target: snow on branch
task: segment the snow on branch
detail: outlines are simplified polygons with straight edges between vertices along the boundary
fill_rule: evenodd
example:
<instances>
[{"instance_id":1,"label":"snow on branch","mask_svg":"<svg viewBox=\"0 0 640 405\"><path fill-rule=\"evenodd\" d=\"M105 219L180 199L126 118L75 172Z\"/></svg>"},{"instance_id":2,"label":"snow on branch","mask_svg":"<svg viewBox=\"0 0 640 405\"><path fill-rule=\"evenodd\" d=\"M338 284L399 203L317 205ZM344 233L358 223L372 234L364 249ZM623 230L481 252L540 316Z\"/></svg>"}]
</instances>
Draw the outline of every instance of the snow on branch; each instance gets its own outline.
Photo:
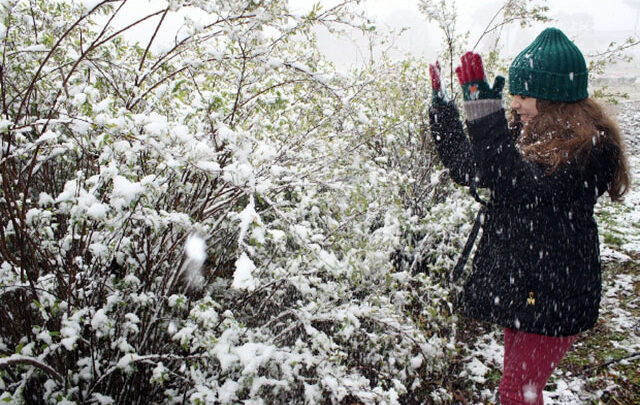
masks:
<instances>
[{"instance_id":1,"label":"snow on branch","mask_svg":"<svg viewBox=\"0 0 640 405\"><path fill-rule=\"evenodd\" d=\"M8 357L2 358L0 360L0 369L15 365L22 364L30 365L41 369L45 371L52 376L57 380L61 382L63 381L63 377L54 369L48 365L44 363L38 359L31 357L20 355L15 354Z\"/></svg>"}]
</instances>

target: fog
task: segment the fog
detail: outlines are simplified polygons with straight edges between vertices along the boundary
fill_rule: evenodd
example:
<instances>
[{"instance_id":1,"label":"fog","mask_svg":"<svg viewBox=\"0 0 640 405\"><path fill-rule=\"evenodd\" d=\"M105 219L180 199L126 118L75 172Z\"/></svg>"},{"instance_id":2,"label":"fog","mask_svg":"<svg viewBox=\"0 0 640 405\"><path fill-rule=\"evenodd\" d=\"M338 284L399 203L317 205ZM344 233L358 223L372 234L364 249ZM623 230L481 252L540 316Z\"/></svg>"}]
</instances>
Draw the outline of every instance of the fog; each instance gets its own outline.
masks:
<instances>
[{"instance_id":1,"label":"fog","mask_svg":"<svg viewBox=\"0 0 640 405\"><path fill-rule=\"evenodd\" d=\"M613 0L609 1L589 0L559 0L537 3L549 6L548 16L554 21L544 24L536 24L530 28L521 28L518 23L510 25L503 31L500 42L504 56L514 56L534 39L537 34L547 26L555 26L563 30L583 51L587 57L592 53L606 49L612 41L621 42L632 36L637 37L640 21L640 0ZM376 22L378 31L384 32L404 30L394 41L396 50L390 54L398 57L407 53L433 59L441 49L442 35L435 23L428 23L423 15L418 11L417 0L370 0L365 2L363 8ZM470 32L469 41L471 47L475 44L491 19L504 2L493 0L459 0L455 2L459 11L458 32ZM355 34L351 40L339 39L323 30L318 30L319 45L331 60L340 66L360 63L368 57L367 41ZM316 2L311 0L296 0L291 8L302 10ZM477 45L479 50L485 49L492 44L493 37L488 36ZM640 55L640 46L629 49L631 54ZM336 1L322 1L321 4L331 5Z\"/></svg>"},{"instance_id":2,"label":"fog","mask_svg":"<svg viewBox=\"0 0 640 405\"><path fill-rule=\"evenodd\" d=\"M555 0L536 2L549 7L548 15L553 21L546 24L537 24L532 27L522 28L517 24L511 24L502 31L500 40L503 56L512 57L532 41L539 32L547 26L555 26L563 30L581 49L587 58L593 53L605 50L612 41L620 43L631 37L638 37L640 26L640 0ZM418 0L364 0L360 6L375 23L377 32L392 33L392 44L386 44L387 56L399 59L407 54L430 59L436 58L442 47L442 34L435 23L428 23L418 9ZM371 57L367 39L355 31L347 37L338 37L319 27L317 31L319 49L339 68L346 68L363 63ZM500 0L457 0L456 4L459 11L457 31L461 33L469 31L469 44L471 48L477 42L490 20L505 2ZM122 25L139 14L162 9L167 3L162 0L151 0L143 2L131 2L119 22ZM155 45L160 47L163 40L171 42L182 24L181 17L166 19ZM289 0L290 8L294 13L304 13L317 3L327 8L341 2L337 0ZM128 34L129 38L143 42L148 41L156 26L152 19L148 24L137 27ZM488 35L478 45L477 50L481 51L491 45L494 38ZM640 57L640 45L629 49L628 53ZM628 70L635 67L628 64L617 67Z\"/></svg>"}]
</instances>

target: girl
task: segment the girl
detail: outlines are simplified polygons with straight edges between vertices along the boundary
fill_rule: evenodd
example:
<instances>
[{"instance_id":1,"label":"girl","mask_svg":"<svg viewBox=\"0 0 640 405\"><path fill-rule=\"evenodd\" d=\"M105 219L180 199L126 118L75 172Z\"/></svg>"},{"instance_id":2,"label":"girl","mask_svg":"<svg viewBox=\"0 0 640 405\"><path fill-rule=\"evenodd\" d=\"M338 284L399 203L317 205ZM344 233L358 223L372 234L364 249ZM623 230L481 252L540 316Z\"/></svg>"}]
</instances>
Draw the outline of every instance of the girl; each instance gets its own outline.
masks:
<instances>
[{"instance_id":1,"label":"girl","mask_svg":"<svg viewBox=\"0 0 640 405\"><path fill-rule=\"evenodd\" d=\"M469 138L466 137L455 106L442 91L438 64L430 66L433 91L433 99L430 114L431 131L441 159L457 184L490 189L490 198L484 210L483 232L473 262L473 270L465 282L462 303L463 311L471 317L504 326L504 368L499 390L502 404L543 404L542 391L549 377L579 333L592 327L597 321L601 290L601 272L597 226L593 214L597 198L607 191L614 202L622 197L631 182L620 133L616 125L587 94L588 74L583 54L559 29L548 28L514 59L509 70L509 91L513 95L511 124L507 122L502 99L503 77L497 77L492 88L487 81L480 56L469 52L463 56L461 66L456 70L463 92Z\"/></svg>"}]
</instances>

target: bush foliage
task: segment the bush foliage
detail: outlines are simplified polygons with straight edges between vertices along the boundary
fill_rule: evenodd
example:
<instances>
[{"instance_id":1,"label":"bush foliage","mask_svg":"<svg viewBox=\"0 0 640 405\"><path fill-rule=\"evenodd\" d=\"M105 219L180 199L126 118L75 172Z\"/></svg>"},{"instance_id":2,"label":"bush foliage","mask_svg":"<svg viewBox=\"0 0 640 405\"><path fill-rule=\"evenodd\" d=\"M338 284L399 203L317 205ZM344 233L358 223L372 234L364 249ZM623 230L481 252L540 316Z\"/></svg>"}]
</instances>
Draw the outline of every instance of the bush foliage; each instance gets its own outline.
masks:
<instances>
[{"instance_id":1,"label":"bush foliage","mask_svg":"<svg viewBox=\"0 0 640 405\"><path fill-rule=\"evenodd\" d=\"M472 204L447 182L433 152L425 122L427 99L426 67L422 61L379 62L349 74L340 74L318 53L312 34L312 26L369 28L367 20L349 11L349 1L326 10L317 6L305 15L292 15L285 0L170 1L167 8L140 18L158 21L187 9L193 11L172 44L156 48L127 42L112 22L127 1L3 0L0 6L2 137L0 211L0 400L15 403L331 403L394 403L446 398L446 393L425 389L426 377L445 372L455 336L446 273L460 244L457 229L467 226Z\"/></svg>"}]
</instances>

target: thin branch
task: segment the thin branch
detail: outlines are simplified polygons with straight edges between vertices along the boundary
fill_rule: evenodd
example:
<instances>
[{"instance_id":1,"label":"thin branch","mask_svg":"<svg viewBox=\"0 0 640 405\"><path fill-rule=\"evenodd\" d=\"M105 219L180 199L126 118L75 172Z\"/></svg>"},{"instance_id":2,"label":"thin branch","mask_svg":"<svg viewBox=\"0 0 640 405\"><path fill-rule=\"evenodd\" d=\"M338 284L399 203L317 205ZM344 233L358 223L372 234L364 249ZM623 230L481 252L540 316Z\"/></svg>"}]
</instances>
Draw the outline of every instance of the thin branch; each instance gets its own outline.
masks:
<instances>
[{"instance_id":1,"label":"thin branch","mask_svg":"<svg viewBox=\"0 0 640 405\"><path fill-rule=\"evenodd\" d=\"M611 48L611 47L605 51L599 53L593 54L588 54L587 57L592 58L598 58L610 55L611 54L616 52L620 52L629 48L636 46L640 44L640 40L633 38L633 42L631 41L627 41L626 45L621 45L616 48L612 49Z\"/></svg>"},{"instance_id":2,"label":"thin branch","mask_svg":"<svg viewBox=\"0 0 640 405\"><path fill-rule=\"evenodd\" d=\"M504 9L506 5L502 5L494 15L487 25L486 26L483 33L480 35L476 43L473 47L472 50L476 51L475 50L484 36L488 33L494 30L497 27L492 27L494 28L490 29L489 28Z\"/></svg>"},{"instance_id":3,"label":"thin branch","mask_svg":"<svg viewBox=\"0 0 640 405\"><path fill-rule=\"evenodd\" d=\"M136 356L131 353L131 363L145 362L152 361L185 361L196 360L209 359L212 357L208 354L194 355L185 356L169 355L150 355ZM109 369L93 383L89 391L91 392L106 378L120 368L118 366L114 366Z\"/></svg>"},{"instance_id":4,"label":"thin branch","mask_svg":"<svg viewBox=\"0 0 640 405\"><path fill-rule=\"evenodd\" d=\"M169 7L167 7L161 17L159 22L156 27L153 34L150 39L145 50L140 62L139 69L140 70L142 70L144 63L149 52L151 46L169 10ZM136 82L137 84L137 79Z\"/></svg>"},{"instance_id":5,"label":"thin branch","mask_svg":"<svg viewBox=\"0 0 640 405\"><path fill-rule=\"evenodd\" d=\"M20 105L15 116L17 121L20 118L23 108L25 108L29 95L33 90L37 81L39 80L40 74L49 60L65 38L89 16L102 5L105 4L117 1L118 0L104 0L104 1L95 6L91 11L83 15L78 19L59 37L42 62L35 73L31 82L27 88L27 92Z\"/></svg>"},{"instance_id":6,"label":"thin branch","mask_svg":"<svg viewBox=\"0 0 640 405\"><path fill-rule=\"evenodd\" d=\"M599 369L607 367L613 364L617 363L637 357L640 357L640 352L635 352L626 356L616 359L610 360L606 362L589 367L585 369L584 368L583 374L585 374L595 369Z\"/></svg>"},{"instance_id":7,"label":"thin branch","mask_svg":"<svg viewBox=\"0 0 640 405\"><path fill-rule=\"evenodd\" d=\"M54 369L48 365L35 358L26 356L18 355L15 354L11 356L4 358L0 358L0 369L19 364L25 364L33 366L41 369L45 371L51 375L60 382L64 382L64 378Z\"/></svg>"}]
</instances>

